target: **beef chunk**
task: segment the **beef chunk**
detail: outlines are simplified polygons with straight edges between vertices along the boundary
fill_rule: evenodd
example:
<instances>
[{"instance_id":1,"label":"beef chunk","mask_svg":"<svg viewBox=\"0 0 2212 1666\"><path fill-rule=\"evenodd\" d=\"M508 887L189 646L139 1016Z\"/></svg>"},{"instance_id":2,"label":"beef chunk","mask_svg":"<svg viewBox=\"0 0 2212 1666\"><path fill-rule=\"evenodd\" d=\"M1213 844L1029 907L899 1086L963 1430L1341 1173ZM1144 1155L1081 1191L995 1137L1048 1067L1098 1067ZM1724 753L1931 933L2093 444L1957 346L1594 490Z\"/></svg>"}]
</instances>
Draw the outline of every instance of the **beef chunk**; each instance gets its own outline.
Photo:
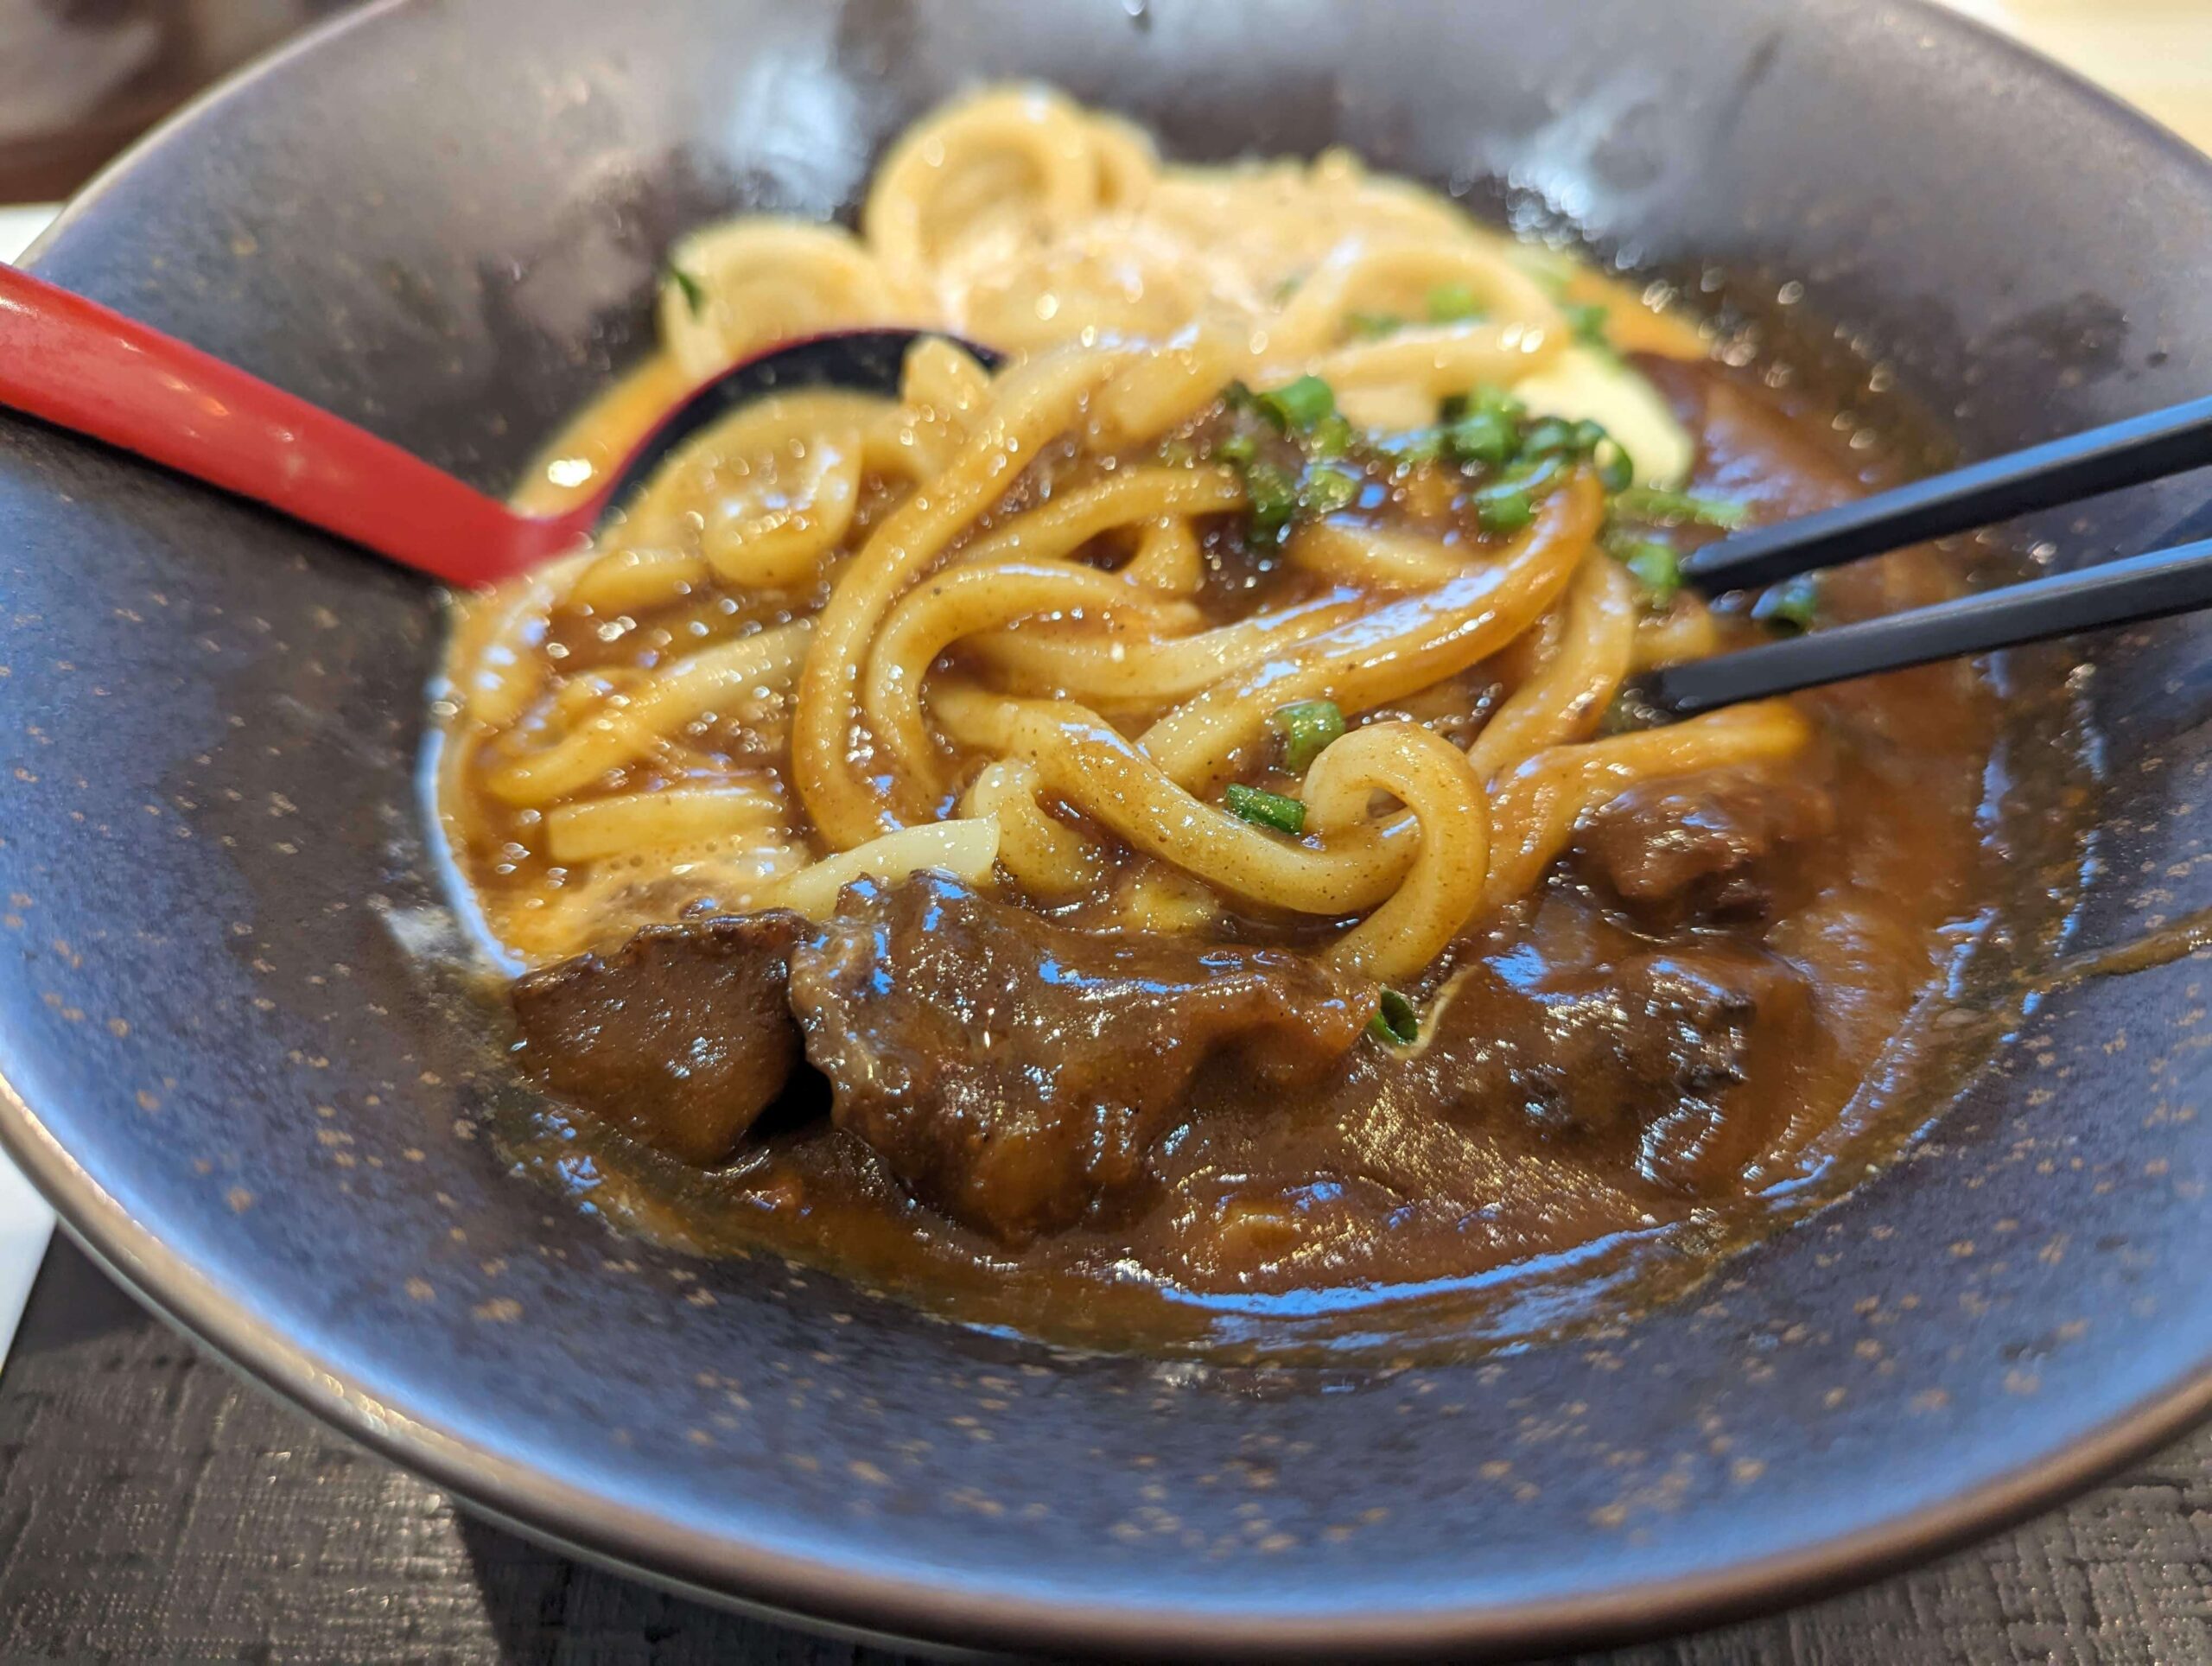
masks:
<instances>
[{"instance_id":1,"label":"beef chunk","mask_svg":"<svg viewBox=\"0 0 2212 1666\"><path fill-rule=\"evenodd\" d=\"M1650 927L1673 928L1695 919L1756 919L1768 912L1772 862L1781 852L1826 835L1834 823L1834 804L1827 785L1799 769L1788 773L1748 767L1709 772L1689 779L1643 783L1624 793L1592 816L1577 833L1574 848L1581 871Z\"/></svg>"},{"instance_id":2,"label":"beef chunk","mask_svg":"<svg viewBox=\"0 0 2212 1666\"><path fill-rule=\"evenodd\" d=\"M801 1037L785 999L790 955L807 925L795 912L776 912L643 929L605 957L588 953L518 980L510 995L524 1040L522 1062L554 1091L668 1154L702 1167L726 1160L753 1122L779 1094L802 1058Z\"/></svg>"},{"instance_id":3,"label":"beef chunk","mask_svg":"<svg viewBox=\"0 0 2212 1666\"><path fill-rule=\"evenodd\" d=\"M1766 1131L1758 1107L1738 1104L1724 1116L1722 1101L1749 1076L1758 1033L1785 1033L1809 1010L1803 981L1788 963L1762 951L1703 944L1574 970L1545 970L1531 977L1512 956L1477 963L1459 975L1425 1064L1438 1102L1459 1116L1518 1114L1560 1137L1628 1145L1650 1179L1692 1186L1719 1158L1713 1143L1726 1128L1732 1157L1740 1143L1754 1150Z\"/></svg>"},{"instance_id":4,"label":"beef chunk","mask_svg":"<svg viewBox=\"0 0 2212 1666\"><path fill-rule=\"evenodd\" d=\"M943 875L921 874L887 887L867 881L847 889L834 920L792 954L790 992L811 1061L833 1084L835 1122L867 1143L912 1193L958 1220L1011 1243L1069 1225L1143 1178L1147 1150L1185 1109L1194 1074L1211 1054L1240 1054L1244 1065L1286 1085L1319 1078L1357 1040L1376 1007L1376 993L1287 951L1075 932L1013 906L988 900Z\"/></svg>"}]
</instances>

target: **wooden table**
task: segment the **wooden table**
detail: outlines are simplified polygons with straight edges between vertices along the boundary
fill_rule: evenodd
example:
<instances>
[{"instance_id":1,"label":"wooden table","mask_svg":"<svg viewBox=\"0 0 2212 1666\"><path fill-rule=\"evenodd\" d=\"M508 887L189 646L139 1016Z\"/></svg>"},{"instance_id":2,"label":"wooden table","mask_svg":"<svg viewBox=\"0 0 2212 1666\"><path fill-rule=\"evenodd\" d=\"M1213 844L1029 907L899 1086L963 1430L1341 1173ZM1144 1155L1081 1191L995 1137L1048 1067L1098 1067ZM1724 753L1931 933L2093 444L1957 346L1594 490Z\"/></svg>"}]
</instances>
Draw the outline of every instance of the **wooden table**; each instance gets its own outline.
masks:
<instances>
[{"instance_id":1,"label":"wooden table","mask_svg":"<svg viewBox=\"0 0 2212 1666\"><path fill-rule=\"evenodd\" d=\"M249 1388L124 1297L71 1247L59 1242L42 1274L0 1385L0 1659L560 1662L565 1666L734 1662L813 1666L903 1660L725 1615L569 1561L461 1514L447 1497ZM2212 1661L2212 1432L2204 1433L2073 1505L1974 1549L1863 1591L1764 1621L1605 1657L1623 1666L1793 1661L1836 1666L2050 1662L2144 1666Z\"/></svg>"}]
</instances>

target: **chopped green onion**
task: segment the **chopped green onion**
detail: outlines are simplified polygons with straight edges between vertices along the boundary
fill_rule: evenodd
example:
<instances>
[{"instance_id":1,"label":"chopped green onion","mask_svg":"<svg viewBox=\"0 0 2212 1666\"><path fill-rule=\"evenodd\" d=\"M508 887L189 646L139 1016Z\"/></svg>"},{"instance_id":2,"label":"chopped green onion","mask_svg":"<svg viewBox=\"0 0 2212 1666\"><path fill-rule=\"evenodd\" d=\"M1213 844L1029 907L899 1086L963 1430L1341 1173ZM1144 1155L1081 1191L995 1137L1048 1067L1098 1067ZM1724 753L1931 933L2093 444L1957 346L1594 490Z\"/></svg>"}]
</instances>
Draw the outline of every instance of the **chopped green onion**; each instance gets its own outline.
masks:
<instances>
[{"instance_id":1,"label":"chopped green onion","mask_svg":"<svg viewBox=\"0 0 2212 1666\"><path fill-rule=\"evenodd\" d=\"M1585 345L1607 348L1610 345L1606 332L1610 309L1602 302L1569 302L1563 303L1562 308L1575 339Z\"/></svg>"},{"instance_id":2,"label":"chopped green onion","mask_svg":"<svg viewBox=\"0 0 2212 1666\"><path fill-rule=\"evenodd\" d=\"M1244 821L1295 836L1303 832L1306 807L1300 801L1262 789L1231 783L1225 790L1227 809Z\"/></svg>"},{"instance_id":3,"label":"chopped green onion","mask_svg":"<svg viewBox=\"0 0 2212 1666\"><path fill-rule=\"evenodd\" d=\"M1396 990L1386 988L1382 990L1377 1009L1368 1027L1371 1035L1386 1045L1401 1047L1412 1046L1420 1037L1420 1018L1418 1009L1409 999Z\"/></svg>"},{"instance_id":4,"label":"chopped green onion","mask_svg":"<svg viewBox=\"0 0 2212 1666\"><path fill-rule=\"evenodd\" d=\"M1356 312L1347 315L1346 323L1352 334L1365 340L1377 340L1394 334L1403 327L1406 321L1396 314Z\"/></svg>"},{"instance_id":5,"label":"chopped green onion","mask_svg":"<svg viewBox=\"0 0 2212 1666\"><path fill-rule=\"evenodd\" d=\"M1580 448L1575 425L1556 417L1542 417L1529 429L1521 446L1521 455L1532 457L1577 452Z\"/></svg>"},{"instance_id":6,"label":"chopped green onion","mask_svg":"<svg viewBox=\"0 0 2212 1666\"><path fill-rule=\"evenodd\" d=\"M1474 321L1484 315L1484 310L1480 299L1469 285L1455 282L1439 284L1429 291L1427 302L1428 317L1432 322L1445 323Z\"/></svg>"},{"instance_id":7,"label":"chopped green onion","mask_svg":"<svg viewBox=\"0 0 2212 1666\"><path fill-rule=\"evenodd\" d=\"M1324 465L1308 471L1298 491L1299 509L1308 518L1318 518L1338 512L1356 501L1364 483L1363 477L1350 469L1334 465Z\"/></svg>"},{"instance_id":8,"label":"chopped green onion","mask_svg":"<svg viewBox=\"0 0 2212 1666\"><path fill-rule=\"evenodd\" d=\"M1306 700L1283 706L1271 714L1271 722L1284 737L1286 768L1302 775L1318 754L1345 733L1345 722L1341 710L1334 703L1327 700Z\"/></svg>"},{"instance_id":9,"label":"chopped green onion","mask_svg":"<svg viewBox=\"0 0 2212 1666\"><path fill-rule=\"evenodd\" d=\"M1318 377L1308 373L1280 388L1256 395L1255 407L1282 429L1307 432L1336 410L1333 393L1328 384Z\"/></svg>"},{"instance_id":10,"label":"chopped green onion","mask_svg":"<svg viewBox=\"0 0 2212 1666\"><path fill-rule=\"evenodd\" d=\"M1624 566L1643 586L1656 603L1663 604L1671 601L1682 587L1684 582L1678 555L1670 546L1654 541L1639 541L1626 547L1620 556Z\"/></svg>"},{"instance_id":11,"label":"chopped green onion","mask_svg":"<svg viewBox=\"0 0 2212 1666\"><path fill-rule=\"evenodd\" d=\"M1526 417L1526 410L1521 400L1507 389L1495 385L1484 384L1465 394L1447 396L1440 405L1440 419L1447 424L1476 411L1486 410L1497 412L1517 423Z\"/></svg>"},{"instance_id":12,"label":"chopped green onion","mask_svg":"<svg viewBox=\"0 0 2212 1666\"><path fill-rule=\"evenodd\" d=\"M1477 499L1476 508L1478 525L1485 533L1509 533L1526 529L1535 519L1535 506L1526 490L1512 489Z\"/></svg>"},{"instance_id":13,"label":"chopped green onion","mask_svg":"<svg viewBox=\"0 0 2212 1666\"><path fill-rule=\"evenodd\" d=\"M1298 511L1299 499L1296 482L1284 468L1262 459L1249 463L1243 471L1250 505L1250 527L1254 537L1263 544L1279 542Z\"/></svg>"},{"instance_id":14,"label":"chopped green onion","mask_svg":"<svg viewBox=\"0 0 2212 1666\"><path fill-rule=\"evenodd\" d=\"M667 277L678 289L683 296L690 315L696 319L702 315L709 299L706 289L695 277L671 263L667 268Z\"/></svg>"},{"instance_id":15,"label":"chopped green onion","mask_svg":"<svg viewBox=\"0 0 2212 1666\"><path fill-rule=\"evenodd\" d=\"M1239 431L1224 436L1214 447L1212 455L1217 460L1240 468L1250 465L1257 455L1257 442L1251 434Z\"/></svg>"},{"instance_id":16,"label":"chopped green onion","mask_svg":"<svg viewBox=\"0 0 2212 1666\"><path fill-rule=\"evenodd\" d=\"M1819 608L1819 585L1814 575L1801 575L1766 589L1752 607L1752 617L1777 628L1800 633L1811 628Z\"/></svg>"},{"instance_id":17,"label":"chopped green onion","mask_svg":"<svg viewBox=\"0 0 2212 1666\"><path fill-rule=\"evenodd\" d=\"M1471 410L1453 422L1443 431L1443 447L1455 461L1495 467L1502 466L1514 455L1520 443L1516 425L1511 416L1494 408L1484 407Z\"/></svg>"},{"instance_id":18,"label":"chopped green onion","mask_svg":"<svg viewBox=\"0 0 2212 1666\"><path fill-rule=\"evenodd\" d=\"M1626 449L1607 436L1599 442L1592 452L1600 484L1608 492L1618 493L1626 489L1632 484L1634 477L1634 463Z\"/></svg>"},{"instance_id":19,"label":"chopped green onion","mask_svg":"<svg viewBox=\"0 0 2212 1666\"><path fill-rule=\"evenodd\" d=\"M1651 487L1632 487L1617 493L1612 509L1620 518L1655 525L1694 524L1726 531L1738 530L1749 522L1750 506L1737 501L1696 496L1685 493Z\"/></svg>"},{"instance_id":20,"label":"chopped green onion","mask_svg":"<svg viewBox=\"0 0 2212 1666\"><path fill-rule=\"evenodd\" d=\"M1520 531L1534 520L1535 502L1564 481L1573 466L1571 459L1555 453L1530 460L1526 456L1488 484L1470 494L1480 528L1486 532Z\"/></svg>"},{"instance_id":21,"label":"chopped green onion","mask_svg":"<svg viewBox=\"0 0 2212 1666\"><path fill-rule=\"evenodd\" d=\"M1317 423L1308 440L1307 449L1314 455L1325 458L1340 457L1351 448L1355 433L1350 422L1340 414L1333 411Z\"/></svg>"},{"instance_id":22,"label":"chopped green onion","mask_svg":"<svg viewBox=\"0 0 2212 1666\"><path fill-rule=\"evenodd\" d=\"M1575 448L1585 455L1594 455L1598 448L1609 439L1608 432L1603 424L1592 419L1585 418L1575 423L1573 431Z\"/></svg>"},{"instance_id":23,"label":"chopped green onion","mask_svg":"<svg viewBox=\"0 0 2212 1666\"><path fill-rule=\"evenodd\" d=\"M1440 429L1426 429L1370 442L1370 448L1379 455L1403 469L1435 462L1446 452L1447 442L1446 433Z\"/></svg>"}]
</instances>

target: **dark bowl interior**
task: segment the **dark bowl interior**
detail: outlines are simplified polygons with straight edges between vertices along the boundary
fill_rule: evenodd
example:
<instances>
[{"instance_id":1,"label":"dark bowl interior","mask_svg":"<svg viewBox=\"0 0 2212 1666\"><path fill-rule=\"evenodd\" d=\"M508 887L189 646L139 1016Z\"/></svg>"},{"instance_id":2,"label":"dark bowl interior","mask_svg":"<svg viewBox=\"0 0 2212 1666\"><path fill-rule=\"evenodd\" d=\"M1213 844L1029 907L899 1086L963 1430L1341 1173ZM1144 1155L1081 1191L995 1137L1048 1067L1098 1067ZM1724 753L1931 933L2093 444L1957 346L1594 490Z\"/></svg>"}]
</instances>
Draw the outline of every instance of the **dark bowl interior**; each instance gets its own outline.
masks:
<instances>
[{"instance_id":1,"label":"dark bowl interior","mask_svg":"<svg viewBox=\"0 0 2212 1666\"><path fill-rule=\"evenodd\" d=\"M2191 958L2055 991L1905 1161L1737 1262L1702 1293L1609 1334L1446 1369L1258 1372L1073 1357L950 1327L766 1258L704 1263L622 1240L507 1173L484 1134L473 1018L423 986L408 946L440 929L441 890L420 833L415 773L441 614L429 588L328 540L32 423L0 423L0 1134L106 1262L159 1306L307 1407L528 1529L711 1593L933 1637L1194 1649L1528 1645L1659 1628L1862 1574L2036 1504L2177 1428L2204 1404L2212 1285L2204 1276L2206 968ZM1404 3L919 0L454 0L376 8L241 81L160 133L79 202L37 255L41 273L194 341L493 489L645 340L656 262L681 227L740 207L825 213L850 207L886 136L973 79L1033 73L1136 116L1187 157L1351 144L1381 165L1461 186L1502 180L1639 264L1786 279L1982 454L2204 391L2212 372L2212 168L2046 66L1918 6L1859 0ZM2212 901L2202 838L2212 625L2185 621L2096 643L2086 685L2108 740L2107 807L2080 942L2120 944ZM2185 535L2202 488L2179 481L2031 528L2083 561Z\"/></svg>"}]
</instances>

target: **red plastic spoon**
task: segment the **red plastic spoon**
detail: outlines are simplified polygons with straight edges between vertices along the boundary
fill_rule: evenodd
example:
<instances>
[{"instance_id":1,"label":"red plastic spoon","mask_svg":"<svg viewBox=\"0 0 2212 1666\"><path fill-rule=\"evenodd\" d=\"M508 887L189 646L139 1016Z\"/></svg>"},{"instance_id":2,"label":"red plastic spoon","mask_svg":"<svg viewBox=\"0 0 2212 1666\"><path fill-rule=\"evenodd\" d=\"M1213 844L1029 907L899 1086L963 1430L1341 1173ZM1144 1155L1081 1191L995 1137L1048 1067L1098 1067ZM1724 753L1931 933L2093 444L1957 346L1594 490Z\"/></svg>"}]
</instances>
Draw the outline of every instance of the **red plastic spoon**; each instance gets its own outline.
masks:
<instances>
[{"instance_id":1,"label":"red plastic spoon","mask_svg":"<svg viewBox=\"0 0 2212 1666\"><path fill-rule=\"evenodd\" d=\"M680 442L738 406L770 392L824 385L895 394L906 349L925 332L903 328L842 332L784 344L704 382L670 409L590 497L555 515L530 515L477 491L404 450L179 340L22 272L0 264L0 405L123 448L351 540L385 557L461 587L489 586L575 547ZM987 365L997 355L963 342Z\"/></svg>"}]
</instances>

